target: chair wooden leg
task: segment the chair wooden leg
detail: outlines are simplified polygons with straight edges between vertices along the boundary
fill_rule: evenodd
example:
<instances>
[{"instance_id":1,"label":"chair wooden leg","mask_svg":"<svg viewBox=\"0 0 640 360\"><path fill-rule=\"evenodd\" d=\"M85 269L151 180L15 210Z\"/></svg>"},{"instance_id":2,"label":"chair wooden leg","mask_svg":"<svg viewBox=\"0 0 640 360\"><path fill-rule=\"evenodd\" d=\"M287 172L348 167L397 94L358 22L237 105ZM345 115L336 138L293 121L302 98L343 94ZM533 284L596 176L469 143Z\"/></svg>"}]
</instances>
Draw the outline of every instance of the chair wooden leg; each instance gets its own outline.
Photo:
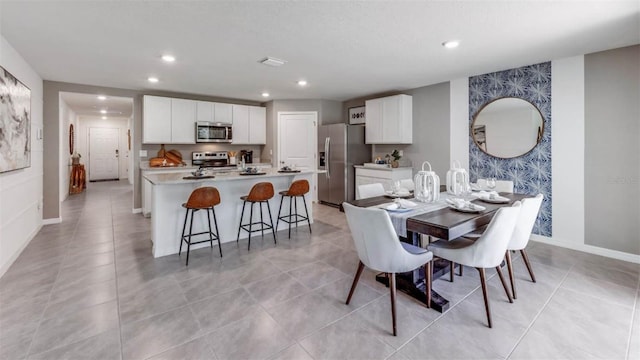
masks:
<instances>
[{"instance_id":1,"label":"chair wooden leg","mask_svg":"<svg viewBox=\"0 0 640 360\"><path fill-rule=\"evenodd\" d=\"M515 280L513 270L511 255L509 250L507 250L505 256L507 264L507 267L509 275L511 287L511 292L514 300L518 297L516 295L515 284Z\"/></svg>"},{"instance_id":2,"label":"chair wooden leg","mask_svg":"<svg viewBox=\"0 0 640 360\"><path fill-rule=\"evenodd\" d=\"M392 318L393 332L393 336L397 336L396 317L396 274L391 272L390 277L390 290L391 304Z\"/></svg>"},{"instance_id":3,"label":"chair wooden leg","mask_svg":"<svg viewBox=\"0 0 640 360\"><path fill-rule=\"evenodd\" d=\"M357 285L362 272L364 268L364 265L360 260L357 271L352 284L348 297L346 301L346 305L349 305L350 302L353 294Z\"/></svg>"},{"instance_id":4,"label":"chair wooden leg","mask_svg":"<svg viewBox=\"0 0 640 360\"><path fill-rule=\"evenodd\" d=\"M450 282L454 282L454 273L455 263L452 261L450 261Z\"/></svg>"},{"instance_id":5,"label":"chair wooden leg","mask_svg":"<svg viewBox=\"0 0 640 360\"><path fill-rule=\"evenodd\" d=\"M528 257L524 249L520 250L523 259L533 282L535 283L536 281L534 274L532 270L531 265L529 261Z\"/></svg>"},{"instance_id":6,"label":"chair wooden leg","mask_svg":"<svg viewBox=\"0 0 640 360\"><path fill-rule=\"evenodd\" d=\"M432 279L432 262L430 261L425 264L425 284L426 300L426 304L427 308L431 308L431 301Z\"/></svg>"},{"instance_id":7,"label":"chair wooden leg","mask_svg":"<svg viewBox=\"0 0 640 360\"><path fill-rule=\"evenodd\" d=\"M502 272L500 266L497 266L496 269L497 272L506 294L508 298L510 303L513 303L513 300L509 291Z\"/></svg>"},{"instance_id":8,"label":"chair wooden leg","mask_svg":"<svg viewBox=\"0 0 640 360\"><path fill-rule=\"evenodd\" d=\"M487 291L485 272L485 268L476 268L479 272L480 276L481 284L485 306L486 313L488 322L488 327L492 329L492 324L490 311L489 302Z\"/></svg>"}]
</instances>

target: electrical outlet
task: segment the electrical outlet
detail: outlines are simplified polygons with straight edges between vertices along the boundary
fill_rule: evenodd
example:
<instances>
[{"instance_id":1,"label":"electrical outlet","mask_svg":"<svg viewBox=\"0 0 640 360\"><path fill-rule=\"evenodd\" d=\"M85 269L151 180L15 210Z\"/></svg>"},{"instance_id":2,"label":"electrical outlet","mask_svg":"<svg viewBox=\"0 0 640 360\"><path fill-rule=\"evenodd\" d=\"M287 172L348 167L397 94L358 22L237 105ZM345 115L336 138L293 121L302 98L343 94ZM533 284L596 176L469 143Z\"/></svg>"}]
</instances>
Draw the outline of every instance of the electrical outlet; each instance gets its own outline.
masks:
<instances>
[{"instance_id":1,"label":"electrical outlet","mask_svg":"<svg viewBox=\"0 0 640 360\"><path fill-rule=\"evenodd\" d=\"M399 150L399 155L402 156L403 156L403 150Z\"/></svg>"}]
</instances>

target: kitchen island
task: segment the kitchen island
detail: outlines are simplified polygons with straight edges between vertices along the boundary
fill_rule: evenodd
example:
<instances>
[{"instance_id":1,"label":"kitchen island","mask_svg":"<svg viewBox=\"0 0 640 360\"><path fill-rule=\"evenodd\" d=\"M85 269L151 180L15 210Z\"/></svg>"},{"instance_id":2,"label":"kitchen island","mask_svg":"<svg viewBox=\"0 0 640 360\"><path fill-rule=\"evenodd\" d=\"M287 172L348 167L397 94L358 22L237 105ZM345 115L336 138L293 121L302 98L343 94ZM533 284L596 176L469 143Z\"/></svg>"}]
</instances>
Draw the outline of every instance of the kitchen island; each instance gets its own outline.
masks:
<instances>
[{"instance_id":1,"label":"kitchen island","mask_svg":"<svg viewBox=\"0 0 640 360\"><path fill-rule=\"evenodd\" d=\"M153 257L159 257L178 253L182 229L184 222L185 210L181 205L186 202L193 190L200 187L209 186L215 187L220 191L221 203L215 207L220 239L222 243L230 242L236 240L243 202L240 197L248 194L252 186L260 182L271 182L274 187L275 195L269 202L275 227L281 197L278 192L288 189L292 181L300 179L307 179L311 184L315 170L302 170L297 173L280 173L275 169L264 169L265 175L242 175L237 171L214 172L214 178L205 178L193 180L187 180L182 177L191 176L189 171L174 173L162 173L158 174L148 173L143 175L144 179L152 184L151 219L152 219L151 236L153 243ZM207 228L206 212L197 212L193 222L194 232L200 232ZM305 196L308 206L310 223L314 223L311 203L312 197L310 193ZM254 222L259 221L258 205L254 208ZM208 242L196 245L192 245L192 249L209 246ZM249 205L247 205L244 222L248 222L249 212ZM288 228L288 223L280 222L279 229ZM240 235L241 239L247 238L249 233L242 231ZM270 232L264 241L273 241ZM283 212L288 214L288 206L283 206ZM265 222L269 212L264 208ZM260 233L254 233L251 238L258 237Z\"/></svg>"}]
</instances>

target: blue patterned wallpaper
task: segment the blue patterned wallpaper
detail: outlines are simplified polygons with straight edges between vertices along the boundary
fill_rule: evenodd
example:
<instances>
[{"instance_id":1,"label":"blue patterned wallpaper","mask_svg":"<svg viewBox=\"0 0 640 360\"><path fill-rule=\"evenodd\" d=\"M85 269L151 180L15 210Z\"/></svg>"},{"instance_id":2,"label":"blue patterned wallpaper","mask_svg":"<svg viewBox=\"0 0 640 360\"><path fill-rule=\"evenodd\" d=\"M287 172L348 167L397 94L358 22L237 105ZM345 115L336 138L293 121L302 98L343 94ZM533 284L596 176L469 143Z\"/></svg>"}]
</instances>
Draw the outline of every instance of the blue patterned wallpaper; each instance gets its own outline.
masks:
<instances>
[{"instance_id":1,"label":"blue patterned wallpaper","mask_svg":"<svg viewBox=\"0 0 640 360\"><path fill-rule=\"evenodd\" d=\"M552 233L552 185L551 130L551 62L537 64L493 73L469 77L469 129L477 111L485 104L497 98L504 97L516 97L524 99L536 105L544 117L544 131L541 143L528 153L520 157L508 159L497 158L480 151L470 136L469 142L470 154L470 179L474 182L479 178L493 177L504 180L512 180L514 184L514 192L535 195L539 193L544 194L544 199L533 233L550 237Z\"/></svg>"}]
</instances>

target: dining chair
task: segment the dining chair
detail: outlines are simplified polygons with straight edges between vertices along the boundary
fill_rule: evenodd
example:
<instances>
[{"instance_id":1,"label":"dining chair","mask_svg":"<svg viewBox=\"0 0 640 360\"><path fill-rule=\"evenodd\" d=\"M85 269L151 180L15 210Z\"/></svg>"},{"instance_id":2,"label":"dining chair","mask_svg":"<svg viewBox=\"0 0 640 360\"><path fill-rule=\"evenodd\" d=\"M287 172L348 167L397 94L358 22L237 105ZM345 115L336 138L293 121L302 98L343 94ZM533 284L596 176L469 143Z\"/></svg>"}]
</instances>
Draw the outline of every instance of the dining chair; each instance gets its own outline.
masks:
<instances>
[{"instance_id":1,"label":"dining chair","mask_svg":"<svg viewBox=\"0 0 640 360\"><path fill-rule=\"evenodd\" d=\"M536 196L537 197L521 199L521 210L519 215L505 255L509 274L513 298L516 299L515 281L513 271L511 259L511 251L520 251L532 281L535 284L536 280L527 255L525 249L530 239L535 222L544 197L543 193Z\"/></svg>"},{"instance_id":2,"label":"dining chair","mask_svg":"<svg viewBox=\"0 0 640 360\"><path fill-rule=\"evenodd\" d=\"M502 273L500 266L514 229L520 212L520 202L516 202L510 207L499 208L485 231L476 241L464 238L458 238L450 241L440 240L429 244L428 249L432 251L434 256L466 266L475 267L479 272L488 323L488 328L492 327L489 302L487 291L485 269L495 267L510 303L513 301Z\"/></svg>"},{"instance_id":3,"label":"dining chair","mask_svg":"<svg viewBox=\"0 0 640 360\"><path fill-rule=\"evenodd\" d=\"M381 183L374 183L372 184L366 184L358 186L358 193L359 199L362 199L385 195L385 189Z\"/></svg>"},{"instance_id":4,"label":"dining chair","mask_svg":"<svg viewBox=\"0 0 640 360\"><path fill-rule=\"evenodd\" d=\"M413 179L401 179L400 182L400 187L408 189L410 191L414 191L415 189L415 185Z\"/></svg>"},{"instance_id":5,"label":"dining chair","mask_svg":"<svg viewBox=\"0 0 640 360\"><path fill-rule=\"evenodd\" d=\"M431 299L431 261L434 255L430 251L404 242L400 242L387 212L381 209L362 208L354 206L344 202L343 207L360 261L346 302L347 306L350 302L360 277L365 266L375 271L384 272L389 279L393 331L393 335L397 336L395 300L396 296L396 282L395 274L411 271L423 265L425 272L425 282L426 306L430 309Z\"/></svg>"},{"instance_id":6,"label":"dining chair","mask_svg":"<svg viewBox=\"0 0 640 360\"><path fill-rule=\"evenodd\" d=\"M513 181L507 180L496 180L496 185L494 189L493 190L497 192L513 193L514 191L514 185ZM486 179L478 179L477 181L477 185L482 189L487 189L486 182L487 184Z\"/></svg>"}]
</instances>

